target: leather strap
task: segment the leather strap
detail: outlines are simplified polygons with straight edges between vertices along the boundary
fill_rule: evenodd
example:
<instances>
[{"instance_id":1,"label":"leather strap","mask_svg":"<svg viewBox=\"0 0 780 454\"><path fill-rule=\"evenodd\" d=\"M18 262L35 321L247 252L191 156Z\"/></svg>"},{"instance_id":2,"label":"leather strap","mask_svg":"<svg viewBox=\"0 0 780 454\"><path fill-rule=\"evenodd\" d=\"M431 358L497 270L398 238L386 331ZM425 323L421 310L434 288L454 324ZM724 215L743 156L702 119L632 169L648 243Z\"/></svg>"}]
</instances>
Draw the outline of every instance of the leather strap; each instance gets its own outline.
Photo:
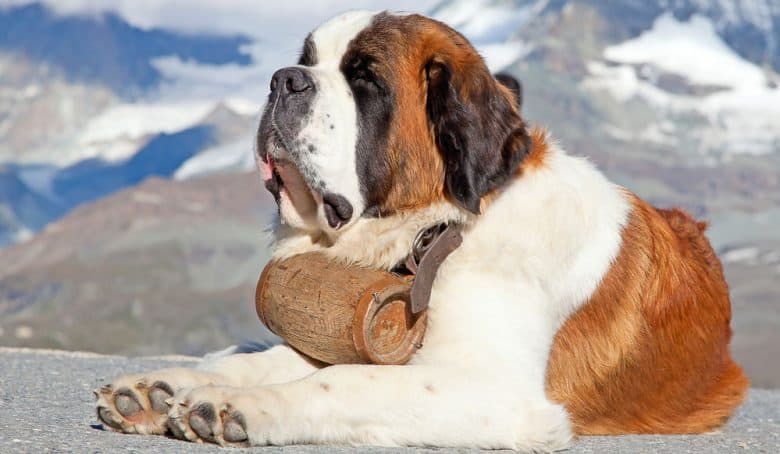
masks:
<instances>
[{"instance_id":1,"label":"leather strap","mask_svg":"<svg viewBox=\"0 0 780 454\"><path fill-rule=\"evenodd\" d=\"M429 303L433 281L439 268L443 262L462 242L461 228L456 224L439 224L420 231L415 238L412 251L405 261L404 265L411 273L415 275L410 295L412 313L416 314L426 309Z\"/></svg>"}]
</instances>

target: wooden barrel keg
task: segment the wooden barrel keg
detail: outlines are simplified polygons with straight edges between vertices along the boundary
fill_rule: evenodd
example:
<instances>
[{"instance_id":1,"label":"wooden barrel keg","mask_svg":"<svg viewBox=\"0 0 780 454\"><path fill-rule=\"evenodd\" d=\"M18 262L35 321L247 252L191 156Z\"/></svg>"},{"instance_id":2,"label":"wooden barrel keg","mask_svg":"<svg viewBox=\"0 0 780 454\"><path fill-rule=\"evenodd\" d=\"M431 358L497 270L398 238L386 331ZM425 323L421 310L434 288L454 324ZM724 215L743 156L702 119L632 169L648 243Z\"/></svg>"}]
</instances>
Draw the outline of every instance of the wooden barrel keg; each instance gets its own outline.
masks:
<instances>
[{"instance_id":1,"label":"wooden barrel keg","mask_svg":"<svg viewBox=\"0 0 780 454\"><path fill-rule=\"evenodd\" d=\"M382 364L405 364L421 344L426 324L426 311L413 315L410 306L411 280L386 271L342 264L319 253L306 253L283 260L270 262L261 273L256 292L256 310L263 323L273 332L286 340L289 345L312 358L331 364L365 363Z\"/></svg>"}]
</instances>

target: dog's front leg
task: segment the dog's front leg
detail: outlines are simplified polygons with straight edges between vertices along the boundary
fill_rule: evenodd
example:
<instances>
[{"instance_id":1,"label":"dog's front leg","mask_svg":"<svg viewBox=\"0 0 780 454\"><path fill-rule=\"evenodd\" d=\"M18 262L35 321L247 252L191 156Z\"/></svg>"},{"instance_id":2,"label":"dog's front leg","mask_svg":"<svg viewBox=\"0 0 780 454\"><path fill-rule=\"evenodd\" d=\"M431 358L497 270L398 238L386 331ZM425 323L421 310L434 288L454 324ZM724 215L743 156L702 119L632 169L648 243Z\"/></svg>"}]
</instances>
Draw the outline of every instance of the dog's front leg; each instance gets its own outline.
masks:
<instances>
[{"instance_id":1,"label":"dog's front leg","mask_svg":"<svg viewBox=\"0 0 780 454\"><path fill-rule=\"evenodd\" d=\"M503 448L550 451L566 446L570 438L570 428L564 408L547 402L543 395L525 396L518 390L512 377L496 377L491 369L475 372L453 367L420 365L396 366L341 365L325 368L297 382L270 386L247 388L207 386L176 394L170 413L170 427L176 436L193 441L207 441L227 445L279 445L303 443L364 444L391 446L421 446Z\"/></svg>"},{"instance_id":2,"label":"dog's front leg","mask_svg":"<svg viewBox=\"0 0 780 454\"><path fill-rule=\"evenodd\" d=\"M98 417L108 428L127 433L154 434L164 434L168 429L168 400L177 392L182 389L214 384L236 386L254 386L281 383L297 380L316 371L321 366L286 345L279 345L262 352L235 354L210 361L205 361L196 368L170 368L117 377L109 384L96 391L97 402L96 407Z\"/></svg>"}]
</instances>

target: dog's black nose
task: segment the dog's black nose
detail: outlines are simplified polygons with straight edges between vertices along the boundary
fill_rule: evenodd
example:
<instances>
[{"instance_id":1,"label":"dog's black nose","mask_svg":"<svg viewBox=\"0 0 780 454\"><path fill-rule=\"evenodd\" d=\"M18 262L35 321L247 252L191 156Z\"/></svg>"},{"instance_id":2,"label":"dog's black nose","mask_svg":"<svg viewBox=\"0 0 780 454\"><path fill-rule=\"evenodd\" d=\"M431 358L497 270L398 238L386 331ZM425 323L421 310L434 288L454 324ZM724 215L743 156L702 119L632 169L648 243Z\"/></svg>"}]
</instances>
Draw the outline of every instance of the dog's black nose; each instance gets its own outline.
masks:
<instances>
[{"instance_id":1,"label":"dog's black nose","mask_svg":"<svg viewBox=\"0 0 780 454\"><path fill-rule=\"evenodd\" d=\"M285 97L296 94L301 94L305 92L310 91L314 88L314 83L311 77L303 68L295 67L286 67L275 72L272 78L270 87L272 93L278 92L278 95Z\"/></svg>"}]
</instances>

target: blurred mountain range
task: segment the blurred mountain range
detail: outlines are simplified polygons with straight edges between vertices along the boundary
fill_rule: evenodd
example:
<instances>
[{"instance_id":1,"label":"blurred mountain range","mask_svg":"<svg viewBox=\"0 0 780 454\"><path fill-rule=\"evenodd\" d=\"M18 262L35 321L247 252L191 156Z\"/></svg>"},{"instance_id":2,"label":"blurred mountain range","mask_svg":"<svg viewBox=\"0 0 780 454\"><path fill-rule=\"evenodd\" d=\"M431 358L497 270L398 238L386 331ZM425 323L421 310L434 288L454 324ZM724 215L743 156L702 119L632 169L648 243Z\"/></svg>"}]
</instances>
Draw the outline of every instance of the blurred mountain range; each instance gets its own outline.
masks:
<instances>
[{"instance_id":1,"label":"blurred mountain range","mask_svg":"<svg viewBox=\"0 0 780 454\"><path fill-rule=\"evenodd\" d=\"M160 62L178 59L194 64L218 66L248 66L253 58L242 50L251 41L243 36L230 37L186 35L158 29L141 29L108 12L98 16L65 16L56 14L39 3L0 9L0 196L0 247L24 239L77 206L138 183L149 176L171 177L185 162L207 149L234 141L243 133L248 138L254 125L245 107L219 99L169 99L159 102L160 89L167 81ZM247 168L251 161L251 153L241 153L232 163Z\"/></svg>"},{"instance_id":2,"label":"blurred mountain range","mask_svg":"<svg viewBox=\"0 0 780 454\"><path fill-rule=\"evenodd\" d=\"M249 38L242 36L229 37L184 35L156 29L144 30L129 24L113 13L104 13L100 17L64 16L56 15L41 4L31 4L7 9L0 14L0 46L5 52L16 53L38 62L43 62L60 71L63 76L71 81L102 85L125 97L131 97L159 84L163 76L153 63L154 58L171 56L217 65L232 63L246 65L251 62L251 57L240 50L241 46L248 44Z\"/></svg>"},{"instance_id":3,"label":"blurred mountain range","mask_svg":"<svg viewBox=\"0 0 780 454\"><path fill-rule=\"evenodd\" d=\"M0 244L7 247L0 251L0 345L20 345L131 353L202 353L242 339L269 339L252 312L252 288L267 255L263 226L273 206L253 173L252 139L269 74L281 62L293 63L302 37L281 54L278 47L244 35L220 36L134 26L115 13L76 15L55 14L39 4L0 7ZM780 0L449 0L428 12L467 34L494 70L509 71L524 82L526 119L547 127L571 153L589 156L615 180L660 206L680 206L711 221L710 236L725 265L734 301L735 351L758 386L780 386L780 369L773 360L780 337L780 57Z\"/></svg>"}]
</instances>

